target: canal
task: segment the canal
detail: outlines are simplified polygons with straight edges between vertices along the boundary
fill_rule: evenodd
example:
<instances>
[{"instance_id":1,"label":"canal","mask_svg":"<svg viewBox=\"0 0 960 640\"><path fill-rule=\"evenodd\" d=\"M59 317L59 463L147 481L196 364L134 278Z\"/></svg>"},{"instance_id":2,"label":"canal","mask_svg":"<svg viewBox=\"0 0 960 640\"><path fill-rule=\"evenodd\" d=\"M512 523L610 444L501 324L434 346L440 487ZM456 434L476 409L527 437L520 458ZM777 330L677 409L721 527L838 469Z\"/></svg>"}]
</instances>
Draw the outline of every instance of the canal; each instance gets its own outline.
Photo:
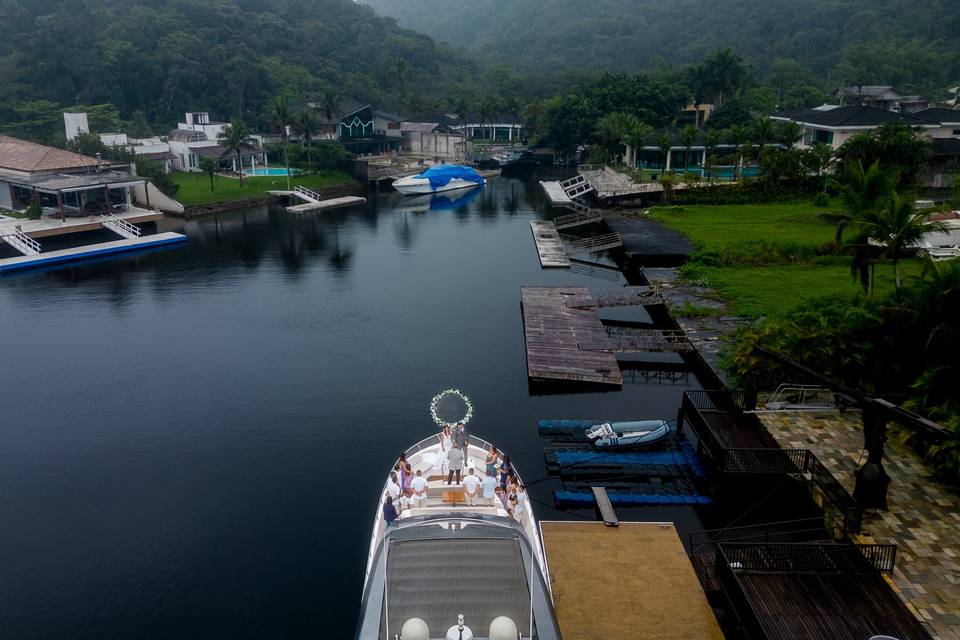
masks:
<instances>
[{"instance_id":1,"label":"canal","mask_svg":"<svg viewBox=\"0 0 960 640\"><path fill-rule=\"evenodd\" d=\"M547 213L535 179L496 178L475 196L456 203L400 200L395 194L374 196L369 206L300 216L264 206L190 221L166 220L161 229L185 232L191 240L178 248L0 280L0 399L0 638L350 637L354 628L372 519L386 470L401 450L433 431L428 402L442 388L460 387L475 403L472 432L507 449L528 483L546 475L538 418L674 418L684 389L698 388L697 379L642 377L617 392L529 395L519 300L521 285L573 284L603 290L623 284L569 271L541 271L528 224ZM624 520L677 520L682 532L700 527L692 509L660 507L623 511ZM531 486L538 518L555 519L583 516L552 509L552 480ZM620 316L645 318L643 310L630 310Z\"/></svg>"}]
</instances>

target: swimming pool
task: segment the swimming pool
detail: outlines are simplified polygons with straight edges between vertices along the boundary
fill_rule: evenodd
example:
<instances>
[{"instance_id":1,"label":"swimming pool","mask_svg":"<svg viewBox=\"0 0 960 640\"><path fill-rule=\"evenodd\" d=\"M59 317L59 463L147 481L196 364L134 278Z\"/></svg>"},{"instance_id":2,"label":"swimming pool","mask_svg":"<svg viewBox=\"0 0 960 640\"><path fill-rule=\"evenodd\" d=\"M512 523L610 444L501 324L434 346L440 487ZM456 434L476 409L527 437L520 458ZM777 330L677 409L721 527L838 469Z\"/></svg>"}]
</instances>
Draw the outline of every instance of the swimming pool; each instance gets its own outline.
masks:
<instances>
[{"instance_id":1,"label":"swimming pool","mask_svg":"<svg viewBox=\"0 0 960 640\"><path fill-rule=\"evenodd\" d=\"M260 167L255 169L244 169L243 174L245 176L287 176L287 169L282 167ZM302 174L302 170L291 168L290 173L291 176Z\"/></svg>"}]
</instances>

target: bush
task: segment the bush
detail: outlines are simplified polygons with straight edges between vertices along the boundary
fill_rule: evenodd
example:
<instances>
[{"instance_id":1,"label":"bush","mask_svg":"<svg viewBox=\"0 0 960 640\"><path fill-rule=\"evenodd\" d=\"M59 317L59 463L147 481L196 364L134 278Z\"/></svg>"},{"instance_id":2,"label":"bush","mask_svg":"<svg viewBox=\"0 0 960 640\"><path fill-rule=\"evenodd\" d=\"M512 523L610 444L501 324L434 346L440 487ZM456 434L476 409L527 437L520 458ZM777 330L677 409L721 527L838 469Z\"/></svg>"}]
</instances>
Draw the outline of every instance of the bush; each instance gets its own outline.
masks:
<instances>
[{"instance_id":1,"label":"bush","mask_svg":"<svg viewBox=\"0 0 960 640\"><path fill-rule=\"evenodd\" d=\"M824 208L829 207L830 203L829 195L825 192L819 192L814 198L813 202L814 206Z\"/></svg>"},{"instance_id":2,"label":"bush","mask_svg":"<svg viewBox=\"0 0 960 640\"><path fill-rule=\"evenodd\" d=\"M39 220L42 216L43 211L41 206L37 202L33 202L25 209L25 213L28 219L33 220Z\"/></svg>"},{"instance_id":3,"label":"bush","mask_svg":"<svg viewBox=\"0 0 960 640\"><path fill-rule=\"evenodd\" d=\"M762 178L748 179L734 186L721 184L700 188L680 191L675 194L674 198L677 203L690 204L751 204L808 200L823 188L821 181L816 176L799 180L777 180Z\"/></svg>"}]
</instances>

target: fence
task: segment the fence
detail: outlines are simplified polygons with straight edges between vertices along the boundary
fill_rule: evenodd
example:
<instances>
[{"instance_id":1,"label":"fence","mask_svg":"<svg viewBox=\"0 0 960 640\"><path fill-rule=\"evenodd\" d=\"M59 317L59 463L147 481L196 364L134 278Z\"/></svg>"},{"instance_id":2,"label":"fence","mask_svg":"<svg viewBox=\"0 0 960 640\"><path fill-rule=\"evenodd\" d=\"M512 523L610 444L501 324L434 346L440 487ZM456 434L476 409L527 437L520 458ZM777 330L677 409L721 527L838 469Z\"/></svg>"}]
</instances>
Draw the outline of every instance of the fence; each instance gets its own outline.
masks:
<instances>
[{"instance_id":1,"label":"fence","mask_svg":"<svg viewBox=\"0 0 960 640\"><path fill-rule=\"evenodd\" d=\"M837 543L743 543L731 542L718 544L718 565L727 567L735 572L756 572L861 575L893 571L896 557L896 545Z\"/></svg>"}]
</instances>

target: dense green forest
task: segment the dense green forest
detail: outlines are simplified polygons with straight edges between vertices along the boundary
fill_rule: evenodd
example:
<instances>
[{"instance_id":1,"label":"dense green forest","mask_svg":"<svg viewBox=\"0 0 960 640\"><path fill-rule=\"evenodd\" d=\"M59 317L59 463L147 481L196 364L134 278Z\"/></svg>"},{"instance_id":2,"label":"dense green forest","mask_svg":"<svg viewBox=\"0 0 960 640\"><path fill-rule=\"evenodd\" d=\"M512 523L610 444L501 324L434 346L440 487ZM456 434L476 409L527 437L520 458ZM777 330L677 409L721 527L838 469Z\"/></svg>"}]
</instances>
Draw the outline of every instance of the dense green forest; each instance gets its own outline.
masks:
<instances>
[{"instance_id":1,"label":"dense green forest","mask_svg":"<svg viewBox=\"0 0 960 640\"><path fill-rule=\"evenodd\" d=\"M0 122L7 132L53 141L62 128L61 110L65 107L111 103L134 133L146 128L161 129L189 110L209 110L218 118L243 117L256 127L272 99L281 92L304 97L332 88L340 96L373 102L388 108L399 106L403 93L423 90L441 100L459 93L463 82L471 83L477 75L474 63L425 36L397 27L393 20L377 17L369 7L341 0L0 0Z\"/></svg>"},{"instance_id":2,"label":"dense green forest","mask_svg":"<svg viewBox=\"0 0 960 640\"><path fill-rule=\"evenodd\" d=\"M885 83L932 94L960 79L960 15L955 0L789 0L726 0L717 3L704 0L590 0L362 0L384 15L395 17L401 25L427 34L440 41L463 47L490 62L507 64L518 73L538 73L558 69L574 69L636 72L669 64L692 64L718 48L731 47L760 74L766 74L777 58L792 58L812 70L825 84Z\"/></svg>"}]
</instances>

